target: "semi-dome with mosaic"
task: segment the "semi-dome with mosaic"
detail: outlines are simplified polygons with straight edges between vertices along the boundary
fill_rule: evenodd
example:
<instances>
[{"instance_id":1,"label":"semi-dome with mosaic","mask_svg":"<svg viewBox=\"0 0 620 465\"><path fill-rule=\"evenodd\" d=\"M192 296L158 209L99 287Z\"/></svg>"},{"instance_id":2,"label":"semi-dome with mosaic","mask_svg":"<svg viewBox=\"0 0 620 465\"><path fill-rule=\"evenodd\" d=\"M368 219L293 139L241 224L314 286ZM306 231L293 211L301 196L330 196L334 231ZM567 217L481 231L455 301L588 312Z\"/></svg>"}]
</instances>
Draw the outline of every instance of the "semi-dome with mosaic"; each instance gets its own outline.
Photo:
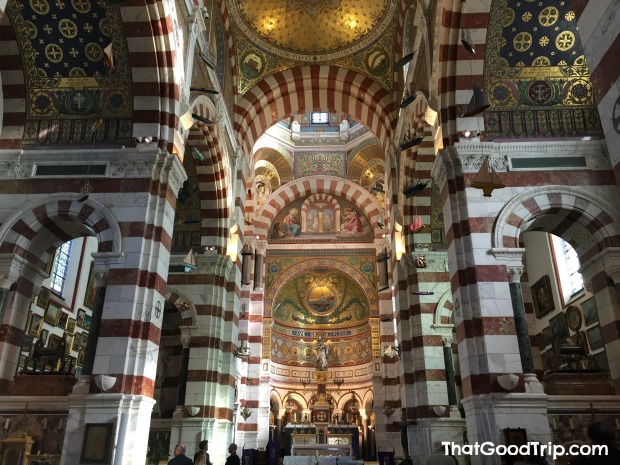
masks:
<instances>
[{"instance_id":1,"label":"semi-dome with mosaic","mask_svg":"<svg viewBox=\"0 0 620 465\"><path fill-rule=\"evenodd\" d=\"M233 10L239 11L246 29L246 33L252 32L266 42L276 47L297 53L308 54L323 53L347 48L354 42L358 43L360 39L370 36L375 36L379 29L383 29L391 19L387 17L389 0L275 0L256 2L244 2L237 0L230 0Z\"/></svg>"}]
</instances>

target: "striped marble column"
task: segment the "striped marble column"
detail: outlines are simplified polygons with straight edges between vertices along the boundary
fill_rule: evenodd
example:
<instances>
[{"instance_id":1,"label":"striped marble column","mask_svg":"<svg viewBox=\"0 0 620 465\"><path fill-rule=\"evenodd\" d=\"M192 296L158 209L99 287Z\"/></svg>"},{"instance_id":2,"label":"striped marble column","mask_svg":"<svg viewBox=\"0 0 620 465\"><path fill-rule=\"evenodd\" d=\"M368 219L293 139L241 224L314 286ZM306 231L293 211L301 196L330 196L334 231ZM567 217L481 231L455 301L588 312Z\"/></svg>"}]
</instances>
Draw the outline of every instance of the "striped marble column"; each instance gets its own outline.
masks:
<instances>
[{"instance_id":1,"label":"striped marble column","mask_svg":"<svg viewBox=\"0 0 620 465\"><path fill-rule=\"evenodd\" d=\"M22 258L18 256L11 257L7 254L4 258L4 277L2 285L3 312L0 329L0 393L6 393L13 380L17 367L20 350L25 333L30 305L35 288L40 288L42 282L47 276L43 271L33 266Z\"/></svg>"},{"instance_id":2,"label":"striped marble column","mask_svg":"<svg viewBox=\"0 0 620 465\"><path fill-rule=\"evenodd\" d=\"M547 416L547 396L541 392L533 392L526 389L523 373L513 305L507 268L507 259L500 254L492 254L491 218L495 218L502 205L481 206L478 190L466 188L462 165L455 147L441 150L433 171L444 200L444 216L447 234L450 280L452 288L454 314L463 392L462 404L465 411L469 443L491 441L499 444L503 439L500 432L506 427L522 427L528 429L528 438L544 442L550 441L550 431ZM518 382L509 392L501 387L497 378L517 376ZM472 462L481 463L481 457L472 457Z\"/></svg>"}]
</instances>

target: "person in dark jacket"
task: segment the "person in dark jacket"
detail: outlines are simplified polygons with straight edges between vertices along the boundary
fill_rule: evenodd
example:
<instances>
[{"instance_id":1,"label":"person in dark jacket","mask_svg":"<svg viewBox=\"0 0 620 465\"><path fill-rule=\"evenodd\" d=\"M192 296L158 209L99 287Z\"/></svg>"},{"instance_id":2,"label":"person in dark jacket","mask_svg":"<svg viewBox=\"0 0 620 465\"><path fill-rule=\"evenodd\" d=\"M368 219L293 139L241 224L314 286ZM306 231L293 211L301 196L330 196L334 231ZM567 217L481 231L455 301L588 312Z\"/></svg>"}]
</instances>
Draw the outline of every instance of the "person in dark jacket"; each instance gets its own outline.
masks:
<instances>
[{"instance_id":1,"label":"person in dark jacket","mask_svg":"<svg viewBox=\"0 0 620 465\"><path fill-rule=\"evenodd\" d=\"M570 465L616 465L620 464L620 451L616 444L616 439L614 427L610 424L606 422L594 422L589 425L587 429L587 435L593 445L607 446L607 455L601 455L600 451L595 454L578 457L570 462Z\"/></svg>"},{"instance_id":2,"label":"person in dark jacket","mask_svg":"<svg viewBox=\"0 0 620 465\"><path fill-rule=\"evenodd\" d=\"M225 465L240 465L240 459L236 452L237 450L237 446L234 442L229 445L228 451L231 455L226 459Z\"/></svg>"},{"instance_id":3,"label":"person in dark jacket","mask_svg":"<svg viewBox=\"0 0 620 465\"><path fill-rule=\"evenodd\" d=\"M186 450L186 446L184 443L180 443L175 446L174 453L175 457L168 461L168 465L194 465L191 459L185 455Z\"/></svg>"}]
</instances>

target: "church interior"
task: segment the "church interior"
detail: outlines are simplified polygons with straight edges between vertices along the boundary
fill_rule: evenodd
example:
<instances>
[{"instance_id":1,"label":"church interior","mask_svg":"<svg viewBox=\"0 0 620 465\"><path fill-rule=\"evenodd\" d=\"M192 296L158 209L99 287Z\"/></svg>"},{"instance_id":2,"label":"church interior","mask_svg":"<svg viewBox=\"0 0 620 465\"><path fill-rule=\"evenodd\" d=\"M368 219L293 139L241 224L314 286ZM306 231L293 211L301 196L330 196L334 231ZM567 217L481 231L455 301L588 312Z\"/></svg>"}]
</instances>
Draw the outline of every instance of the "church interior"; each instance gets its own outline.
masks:
<instances>
[{"instance_id":1,"label":"church interior","mask_svg":"<svg viewBox=\"0 0 620 465\"><path fill-rule=\"evenodd\" d=\"M231 442L237 443L244 465L320 465L373 463L423 465L437 441L515 445L529 441L557 444L586 439L586 426L593 421L609 421L620 434L620 29L620 10L613 0L121 0L0 0L0 465L167 464L178 442L187 444L189 458L206 439L212 464L223 465ZM460 465L500 465L499 456L456 454Z\"/></svg>"}]
</instances>

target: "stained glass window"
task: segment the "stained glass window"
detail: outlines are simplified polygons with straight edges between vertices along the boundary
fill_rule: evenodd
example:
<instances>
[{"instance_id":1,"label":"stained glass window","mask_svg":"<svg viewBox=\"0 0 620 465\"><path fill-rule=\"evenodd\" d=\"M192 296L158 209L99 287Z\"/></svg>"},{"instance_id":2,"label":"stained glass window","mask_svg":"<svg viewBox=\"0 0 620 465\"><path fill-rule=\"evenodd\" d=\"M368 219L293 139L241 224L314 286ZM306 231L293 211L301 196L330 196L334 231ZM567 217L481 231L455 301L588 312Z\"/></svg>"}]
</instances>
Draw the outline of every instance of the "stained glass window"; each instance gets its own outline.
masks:
<instances>
[{"instance_id":1,"label":"stained glass window","mask_svg":"<svg viewBox=\"0 0 620 465\"><path fill-rule=\"evenodd\" d=\"M58 294L62 295L72 246L72 242L66 242L57 249L51 271L51 289Z\"/></svg>"}]
</instances>

